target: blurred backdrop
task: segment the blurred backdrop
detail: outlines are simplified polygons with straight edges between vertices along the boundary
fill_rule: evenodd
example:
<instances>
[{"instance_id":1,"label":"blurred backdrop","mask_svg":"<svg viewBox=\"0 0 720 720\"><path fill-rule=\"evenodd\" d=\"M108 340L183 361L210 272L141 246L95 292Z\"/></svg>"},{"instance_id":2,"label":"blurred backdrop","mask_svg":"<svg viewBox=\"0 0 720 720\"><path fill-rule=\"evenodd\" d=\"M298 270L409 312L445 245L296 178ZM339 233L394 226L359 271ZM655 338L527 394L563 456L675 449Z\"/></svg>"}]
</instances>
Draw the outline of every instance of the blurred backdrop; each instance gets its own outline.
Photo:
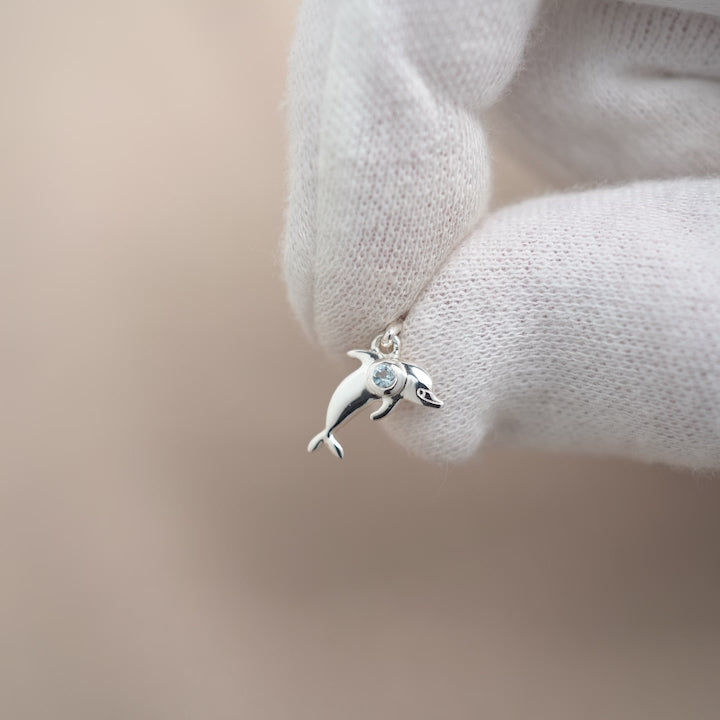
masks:
<instances>
[{"instance_id":1,"label":"blurred backdrop","mask_svg":"<svg viewBox=\"0 0 720 720\"><path fill-rule=\"evenodd\" d=\"M293 0L210 0L119 2L0 1L0 649L0 717L4 720L190 719L531 718L717 718L720 698L720 485L716 479L621 462L491 449L463 468L423 465L392 445L378 427L359 420L345 431L346 461L304 451L322 419L333 384L354 364L331 361L302 337L286 304L279 265L284 175L283 75L296 5ZM498 204L543 189L540 183L500 154Z\"/></svg>"}]
</instances>

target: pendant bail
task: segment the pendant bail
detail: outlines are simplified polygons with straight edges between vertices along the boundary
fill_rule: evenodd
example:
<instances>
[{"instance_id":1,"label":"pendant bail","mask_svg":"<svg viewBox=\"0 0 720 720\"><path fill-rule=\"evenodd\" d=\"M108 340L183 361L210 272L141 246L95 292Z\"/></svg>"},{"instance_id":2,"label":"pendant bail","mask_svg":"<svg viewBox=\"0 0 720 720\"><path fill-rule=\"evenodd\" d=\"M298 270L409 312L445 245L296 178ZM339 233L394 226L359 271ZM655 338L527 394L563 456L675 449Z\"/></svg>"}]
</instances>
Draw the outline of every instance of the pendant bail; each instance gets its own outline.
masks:
<instances>
[{"instance_id":1,"label":"pendant bail","mask_svg":"<svg viewBox=\"0 0 720 720\"><path fill-rule=\"evenodd\" d=\"M381 335L377 336L372 345L372 348L377 350L383 354L395 357L399 356L400 344L400 340L399 336L403 327L403 319L397 319L389 324Z\"/></svg>"}]
</instances>

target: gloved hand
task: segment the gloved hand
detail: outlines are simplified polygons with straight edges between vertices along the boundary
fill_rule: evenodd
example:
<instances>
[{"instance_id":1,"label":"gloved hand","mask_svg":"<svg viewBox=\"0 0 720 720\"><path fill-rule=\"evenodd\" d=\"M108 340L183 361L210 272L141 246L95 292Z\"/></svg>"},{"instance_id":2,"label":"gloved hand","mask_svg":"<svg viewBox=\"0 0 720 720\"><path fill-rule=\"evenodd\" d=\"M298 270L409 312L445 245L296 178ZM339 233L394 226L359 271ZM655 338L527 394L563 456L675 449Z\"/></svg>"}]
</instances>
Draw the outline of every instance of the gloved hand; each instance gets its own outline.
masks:
<instances>
[{"instance_id":1,"label":"gloved hand","mask_svg":"<svg viewBox=\"0 0 720 720\"><path fill-rule=\"evenodd\" d=\"M412 452L438 460L459 461L473 454L486 438L550 449L609 453L697 468L720 467L720 167L720 3L696 0L693 12L621 2L501 0L306 0L300 12L289 75L290 177L284 264L291 303L309 335L334 353L363 346L389 322L404 314L403 357L428 369L445 407L438 412L402 403L382 424ZM483 114L495 104L519 151L569 185L580 181L593 188L537 198L487 214L493 181Z\"/></svg>"}]
</instances>

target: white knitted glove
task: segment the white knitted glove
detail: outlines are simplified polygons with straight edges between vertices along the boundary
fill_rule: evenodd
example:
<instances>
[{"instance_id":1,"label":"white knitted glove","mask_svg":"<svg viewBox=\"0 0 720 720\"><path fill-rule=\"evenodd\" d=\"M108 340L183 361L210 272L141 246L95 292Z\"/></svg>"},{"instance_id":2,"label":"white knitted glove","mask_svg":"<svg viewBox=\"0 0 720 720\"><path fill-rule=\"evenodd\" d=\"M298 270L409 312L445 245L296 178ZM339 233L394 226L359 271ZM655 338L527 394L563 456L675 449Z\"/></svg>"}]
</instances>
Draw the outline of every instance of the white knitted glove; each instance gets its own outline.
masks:
<instances>
[{"instance_id":1,"label":"white knitted glove","mask_svg":"<svg viewBox=\"0 0 720 720\"><path fill-rule=\"evenodd\" d=\"M720 467L720 178L720 129L720 5L706 0L685 11L621 2L507 0L306 0L300 13L289 78L290 190L284 261L291 303L308 333L333 352L363 346L391 320L408 313L403 332L403 355L432 372L435 391L446 403L440 412L402 403L382 424L413 452L439 460L459 461L471 455L486 438L552 449L611 453L699 468ZM567 180L614 186L535 199L487 214L492 179L482 114L502 98L497 109L525 154Z\"/></svg>"}]
</instances>

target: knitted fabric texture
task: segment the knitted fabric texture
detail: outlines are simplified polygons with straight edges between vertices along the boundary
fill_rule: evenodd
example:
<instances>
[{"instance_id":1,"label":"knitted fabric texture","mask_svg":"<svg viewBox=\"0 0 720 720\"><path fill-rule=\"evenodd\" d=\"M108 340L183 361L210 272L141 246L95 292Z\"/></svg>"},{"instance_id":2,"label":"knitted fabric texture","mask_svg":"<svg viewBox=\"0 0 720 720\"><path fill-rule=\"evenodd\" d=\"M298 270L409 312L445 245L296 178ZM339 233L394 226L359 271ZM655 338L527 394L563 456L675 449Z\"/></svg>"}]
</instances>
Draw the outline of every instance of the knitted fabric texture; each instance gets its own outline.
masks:
<instances>
[{"instance_id":1,"label":"knitted fabric texture","mask_svg":"<svg viewBox=\"0 0 720 720\"><path fill-rule=\"evenodd\" d=\"M470 457L487 438L549 449L610 453L698 468L720 467L720 159L720 7L708 2L684 3L685 11L624 3L399 0L395 2L307 0L301 10L290 64L289 89L290 177L284 264L291 303L308 334L335 354L364 345L392 319L407 314L403 335L405 356L430 370L445 407L439 413L400 405L382 424L411 451L436 460L457 461ZM580 180L595 188L534 199L488 214L492 165L483 124L491 107L519 152L569 185Z\"/></svg>"}]
</instances>

